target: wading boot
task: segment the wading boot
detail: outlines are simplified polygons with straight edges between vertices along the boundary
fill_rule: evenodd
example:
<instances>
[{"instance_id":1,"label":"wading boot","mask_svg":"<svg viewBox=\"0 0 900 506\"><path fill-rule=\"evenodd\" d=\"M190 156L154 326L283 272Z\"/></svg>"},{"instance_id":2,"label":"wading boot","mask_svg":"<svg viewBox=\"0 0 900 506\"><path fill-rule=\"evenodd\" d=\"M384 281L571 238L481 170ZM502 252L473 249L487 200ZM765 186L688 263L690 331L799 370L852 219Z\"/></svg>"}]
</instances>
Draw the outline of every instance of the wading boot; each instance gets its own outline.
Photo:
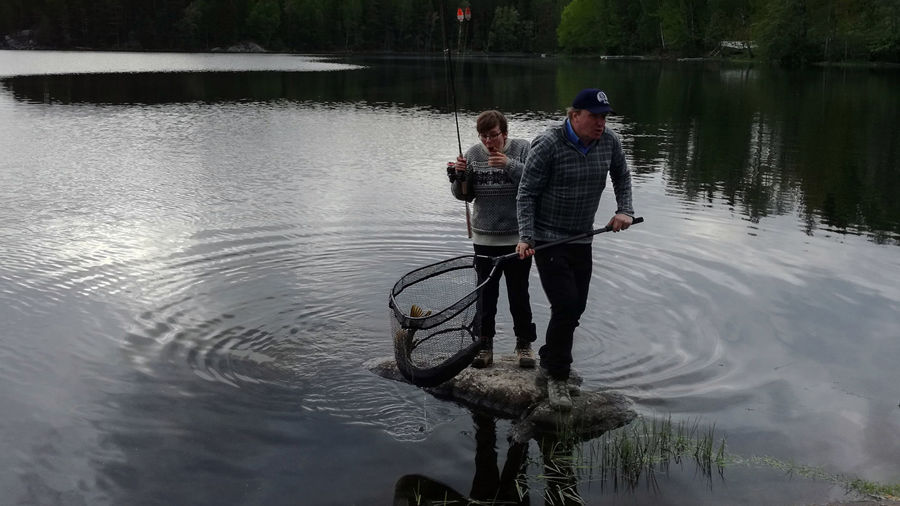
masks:
<instances>
[{"instance_id":1,"label":"wading boot","mask_svg":"<svg viewBox=\"0 0 900 506\"><path fill-rule=\"evenodd\" d=\"M540 366L535 378L535 385L543 390L548 390L548 384L549 372L544 368ZM581 392L579 386L574 379L570 376L566 381L567 388L570 396L571 397L579 396Z\"/></svg>"},{"instance_id":2,"label":"wading boot","mask_svg":"<svg viewBox=\"0 0 900 506\"><path fill-rule=\"evenodd\" d=\"M548 378L547 388L550 406L557 411L564 412L571 411L573 404L569 392L566 380L561 380L552 378Z\"/></svg>"},{"instance_id":3,"label":"wading boot","mask_svg":"<svg viewBox=\"0 0 900 506\"><path fill-rule=\"evenodd\" d=\"M516 345L515 352L518 362L520 368L531 369L535 367L536 363L535 357L532 348L531 343L535 341L537 337L536 332L536 324L532 323L524 327L520 326L514 327L516 337Z\"/></svg>"},{"instance_id":4,"label":"wading boot","mask_svg":"<svg viewBox=\"0 0 900 506\"><path fill-rule=\"evenodd\" d=\"M514 350L517 357L519 367L527 369L531 369L535 367L536 363L533 351L532 350L530 344L523 344L525 345L520 345Z\"/></svg>"}]
</instances>

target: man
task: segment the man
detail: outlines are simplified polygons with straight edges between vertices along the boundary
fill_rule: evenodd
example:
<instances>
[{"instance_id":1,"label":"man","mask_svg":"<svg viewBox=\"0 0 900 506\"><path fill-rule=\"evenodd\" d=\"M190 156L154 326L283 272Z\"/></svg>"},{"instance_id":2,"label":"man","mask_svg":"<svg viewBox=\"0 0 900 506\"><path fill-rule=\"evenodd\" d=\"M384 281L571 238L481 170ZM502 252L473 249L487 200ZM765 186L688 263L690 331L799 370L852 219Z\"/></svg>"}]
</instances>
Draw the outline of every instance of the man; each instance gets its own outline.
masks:
<instances>
[{"instance_id":1,"label":"man","mask_svg":"<svg viewBox=\"0 0 900 506\"><path fill-rule=\"evenodd\" d=\"M517 221L516 194L530 143L523 139L508 139L507 120L503 114L495 110L481 112L475 121L481 142L472 146L463 157L458 157L455 165L456 173L451 188L453 195L462 200L473 200L472 235L474 251L476 255L475 265L479 284L487 279L493 267L492 257L513 253L519 238ZM516 338L515 351L520 368L534 368L535 360L530 344L536 339L528 290L531 258L523 260L506 261L501 266L501 275L505 277L508 297ZM476 320L477 331L487 345L473 360L472 365L477 368L490 367L493 361L493 343L500 280L498 275L487 283L477 301Z\"/></svg>"},{"instance_id":2,"label":"man","mask_svg":"<svg viewBox=\"0 0 900 506\"><path fill-rule=\"evenodd\" d=\"M584 89L575 97L563 123L549 129L534 139L519 186L517 205L520 241L515 248L521 259L534 255L541 282L551 306L551 316L546 333L546 341L539 351L541 373L537 380L546 379L550 405L559 411L569 411L573 406L567 384L572 360L573 334L585 309L592 269L591 237L535 251L536 246L592 230L594 218L609 173L612 180L618 210L608 224L615 232L629 228L633 217L630 175L619 136L605 126L607 115L613 112L606 94L599 89Z\"/></svg>"}]
</instances>

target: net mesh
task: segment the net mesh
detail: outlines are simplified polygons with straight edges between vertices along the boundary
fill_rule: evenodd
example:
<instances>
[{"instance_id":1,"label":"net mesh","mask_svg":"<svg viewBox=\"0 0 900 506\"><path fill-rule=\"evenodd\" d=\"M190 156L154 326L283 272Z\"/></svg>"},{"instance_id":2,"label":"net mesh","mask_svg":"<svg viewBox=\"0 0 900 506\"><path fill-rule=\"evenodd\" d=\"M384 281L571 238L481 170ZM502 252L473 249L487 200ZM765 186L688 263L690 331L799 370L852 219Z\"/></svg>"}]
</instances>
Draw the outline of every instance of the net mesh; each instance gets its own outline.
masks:
<instances>
[{"instance_id":1,"label":"net mesh","mask_svg":"<svg viewBox=\"0 0 900 506\"><path fill-rule=\"evenodd\" d=\"M408 365L418 369L429 369L440 366L461 352L472 347L476 341L476 303L480 290L474 263L475 255L468 255L447 260L412 271L401 278L392 289L389 306L398 364L402 368L401 359L410 361Z\"/></svg>"}]
</instances>

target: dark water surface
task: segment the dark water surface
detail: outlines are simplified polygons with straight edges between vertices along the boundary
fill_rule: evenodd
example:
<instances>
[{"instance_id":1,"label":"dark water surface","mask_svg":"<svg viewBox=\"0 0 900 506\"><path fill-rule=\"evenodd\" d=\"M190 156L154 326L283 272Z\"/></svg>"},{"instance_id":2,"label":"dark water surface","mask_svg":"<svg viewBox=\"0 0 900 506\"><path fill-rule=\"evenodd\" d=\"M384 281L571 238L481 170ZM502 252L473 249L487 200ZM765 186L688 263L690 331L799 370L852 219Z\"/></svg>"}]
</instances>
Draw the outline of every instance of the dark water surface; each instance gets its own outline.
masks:
<instances>
[{"instance_id":1,"label":"dark water surface","mask_svg":"<svg viewBox=\"0 0 900 506\"><path fill-rule=\"evenodd\" d=\"M174 55L0 51L0 449L2 504L392 504L397 480L415 472L469 495L476 467L476 426L468 410L367 372L369 361L392 354L386 294L398 277L413 268L470 251L462 204L451 197L443 167L457 152L456 130L441 59L385 58L330 60L282 55ZM900 72L807 69L803 73L715 65L473 58L455 68L463 148L476 141L473 118L484 107L507 111L512 136L530 138L560 119L570 97L582 87L602 86L618 112L609 125L622 135L634 180L635 208L647 223L594 241L595 269L588 309L576 334L576 365L588 389L613 388L630 396L641 416L714 425L731 454L821 467L828 474L900 483L900 180ZM633 490L581 476L576 487L587 504L811 504L851 498L833 481L807 479L764 465L735 464L707 479L687 460ZM531 491L525 504L542 504L541 452L534 440L527 449ZM539 328L546 324L549 311L534 270L532 296ZM511 321L503 301L497 351L512 349ZM507 459L509 421L495 423L499 465ZM603 199L596 224L604 225L616 206L610 192Z\"/></svg>"}]
</instances>

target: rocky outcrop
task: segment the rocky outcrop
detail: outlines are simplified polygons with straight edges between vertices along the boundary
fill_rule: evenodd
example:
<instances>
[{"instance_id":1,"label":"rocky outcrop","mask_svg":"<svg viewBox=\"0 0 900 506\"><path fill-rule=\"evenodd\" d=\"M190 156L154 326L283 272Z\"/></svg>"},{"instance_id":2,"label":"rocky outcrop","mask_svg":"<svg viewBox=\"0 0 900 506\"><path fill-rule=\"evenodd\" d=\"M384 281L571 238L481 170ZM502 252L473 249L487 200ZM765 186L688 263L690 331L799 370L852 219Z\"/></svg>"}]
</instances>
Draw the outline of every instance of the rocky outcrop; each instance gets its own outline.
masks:
<instances>
[{"instance_id":1,"label":"rocky outcrop","mask_svg":"<svg viewBox=\"0 0 900 506\"><path fill-rule=\"evenodd\" d=\"M18 50L37 49L38 45L34 39L35 34L33 30L23 30L8 35L4 35L0 41L0 49L9 49Z\"/></svg>"},{"instance_id":2,"label":"rocky outcrop","mask_svg":"<svg viewBox=\"0 0 900 506\"><path fill-rule=\"evenodd\" d=\"M226 47L228 48L222 48L218 47L211 49L211 52L247 53L265 53L267 50L255 42L249 41L245 41Z\"/></svg>"},{"instance_id":3,"label":"rocky outcrop","mask_svg":"<svg viewBox=\"0 0 900 506\"><path fill-rule=\"evenodd\" d=\"M550 431L556 432L564 431L573 436L587 439L627 424L636 417L629 401L624 395L610 391L586 391L579 389L583 379L574 371L570 379L570 391L575 390L579 393L573 397L573 410L568 413L557 412L549 406L545 389L536 386L536 369L523 369L518 367L515 356L495 356L493 367L483 369L467 368L453 378L437 386L423 389L436 397L453 401L475 410L492 414L499 417L517 420L515 439L526 440L538 433ZM394 361L389 359L381 359L369 364L369 370L382 377L405 382Z\"/></svg>"}]
</instances>

